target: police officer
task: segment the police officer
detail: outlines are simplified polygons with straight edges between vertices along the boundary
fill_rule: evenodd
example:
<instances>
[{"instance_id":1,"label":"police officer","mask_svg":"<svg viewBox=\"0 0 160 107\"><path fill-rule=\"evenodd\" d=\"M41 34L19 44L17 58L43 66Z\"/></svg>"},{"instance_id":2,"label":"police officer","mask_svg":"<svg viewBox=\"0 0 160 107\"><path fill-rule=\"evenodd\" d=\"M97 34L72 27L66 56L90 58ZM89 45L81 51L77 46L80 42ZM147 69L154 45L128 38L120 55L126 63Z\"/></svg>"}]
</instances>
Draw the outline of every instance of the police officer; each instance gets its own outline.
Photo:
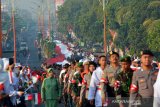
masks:
<instances>
[{"instance_id":1,"label":"police officer","mask_svg":"<svg viewBox=\"0 0 160 107\"><path fill-rule=\"evenodd\" d=\"M122 107L126 107L124 106L128 107L128 102L127 102L129 99L128 100L129 96L129 92L130 86L132 79L133 71L130 67L131 63L131 58L129 56L125 56L123 57L122 57L120 61L121 63L121 72L117 74L116 80L114 86L115 93L117 101L119 101L119 106Z\"/></svg>"},{"instance_id":2,"label":"police officer","mask_svg":"<svg viewBox=\"0 0 160 107\"><path fill-rule=\"evenodd\" d=\"M103 71L100 82L100 85L102 89L102 94L101 92L102 96L102 103L103 103L107 102L104 100L106 100L106 96L108 96L109 100L108 104L109 103L110 103L109 106L113 106L111 105L113 104L114 107L115 105L116 104L111 103L113 102L111 101L115 99L115 95L114 88L115 79L117 75L120 71L119 58L119 54L117 52L111 51L110 53L109 51L109 56L110 64L111 65L107 66L106 67Z\"/></svg>"},{"instance_id":3,"label":"police officer","mask_svg":"<svg viewBox=\"0 0 160 107\"><path fill-rule=\"evenodd\" d=\"M45 102L45 107L57 107L58 101L59 100L61 95L61 91L57 78L55 78L55 73L53 69L51 68L49 68L48 71L48 78L44 79L43 84L42 82L41 92L42 102Z\"/></svg>"},{"instance_id":4,"label":"police officer","mask_svg":"<svg viewBox=\"0 0 160 107\"><path fill-rule=\"evenodd\" d=\"M132 84L131 83L130 94L130 102L129 107L136 106L152 107L153 95L153 86L155 82L157 77L158 71L153 68L151 64L153 59L153 53L149 50L145 50L141 52L141 69L133 73Z\"/></svg>"}]
</instances>

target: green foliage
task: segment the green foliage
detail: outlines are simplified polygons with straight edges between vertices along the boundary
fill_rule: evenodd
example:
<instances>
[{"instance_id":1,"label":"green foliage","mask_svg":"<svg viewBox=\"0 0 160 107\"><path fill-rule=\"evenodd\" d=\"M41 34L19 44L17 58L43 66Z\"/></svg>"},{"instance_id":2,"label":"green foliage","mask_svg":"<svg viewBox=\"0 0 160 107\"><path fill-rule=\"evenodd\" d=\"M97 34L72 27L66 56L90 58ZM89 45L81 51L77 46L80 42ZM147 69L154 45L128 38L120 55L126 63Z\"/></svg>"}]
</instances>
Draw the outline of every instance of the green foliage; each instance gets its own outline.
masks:
<instances>
[{"instance_id":1,"label":"green foliage","mask_svg":"<svg viewBox=\"0 0 160 107\"><path fill-rule=\"evenodd\" d=\"M160 1L153 1L149 3L148 8L151 8L160 7Z\"/></svg>"},{"instance_id":2,"label":"green foliage","mask_svg":"<svg viewBox=\"0 0 160 107\"><path fill-rule=\"evenodd\" d=\"M55 43L47 39L46 39L44 40L43 40L42 44L45 57L47 58L51 58L54 53L54 49L56 45Z\"/></svg>"},{"instance_id":3,"label":"green foliage","mask_svg":"<svg viewBox=\"0 0 160 107\"><path fill-rule=\"evenodd\" d=\"M14 17L15 21L15 26L17 37L18 35L21 31L21 30L24 26L25 28L29 27L29 24L33 23L33 22L30 16L31 16L29 12L25 10L16 10L15 13ZM12 17L8 14L10 13L4 12L2 14L2 19L5 19L3 20L2 21L2 28L3 30L7 30L8 31L11 27L11 31L9 33L9 38L12 39L13 39L12 23Z\"/></svg>"},{"instance_id":4,"label":"green foliage","mask_svg":"<svg viewBox=\"0 0 160 107\"><path fill-rule=\"evenodd\" d=\"M59 31L63 33L67 33L67 29L68 25L70 25L74 28L73 29L77 35L77 36L81 38L81 40L86 41L90 40L93 41L102 41L103 27L103 14L102 7L100 7L99 2L98 0L67 0L62 7L60 7L58 12L59 26Z\"/></svg>"},{"instance_id":5,"label":"green foliage","mask_svg":"<svg viewBox=\"0 0 160 107\"><path fill-rule=\"evenodd\" d=\"M2 18L2 29L5 30L9 29L9 27L11 24L10 16L6 13L4 12L1 14L3 15Z\"/></svg>"},{"instance_id":6,"label":"green foliage","mask_svg":"<svg viewBox=\"0 0 160 107\"><path fill-rule=\"evenodd\" d=\"M147 40L148 45L149 43L149 48L150 48L155 51L160 52L160 35L159 37L160 33L160 18L159 20L155 20L151 23L153 24L149 24L151 25L148 27L147 33L148 31Z\"/></svg>"},{"instance_id":7,"label":"green foliage","mask_svg":"<svg viewBox=\"0 0 160 107\"><path fill-rule=\"evenodd\" d=\"M146 49L150 49L156 51L160 51L160 43L159 35L160 27L160 1L158 0L109 0L109 2L106 6L107 22L107 26L106 24L107 30L112 29L118 32L118 35L115 41L116 47L123 49L121 50L125 50L125 48L129 48L131 54L135 54L133 53L139 54L141 50ZM103 13L102 6L99 2L99 0L67 0L62 7L60 7L58 12L59 26L59 31L65 33L67 33L67 27L68 25L72 25L76 33L82 40L87 41L89 40L94 41L101 41L102 43L103 35ZM107 37L107 39L112 39L108 37Z\"/></svg>"},{"instance_id":8,"label":"green foliage","mask_svg":"<svg viewBox=\"0 0 160 107\"><path fill-rule=\"evenodd\" d=\"M37 36L37 40L40 46L41 47L44 54L45 58L51 58L52 56L55 52L54 50L56 46L55 42L51 41L53 40L46 39L42 39L43 37L42 38L42 33L40 32L38 32Z\"/></svg>"}]
</instances>

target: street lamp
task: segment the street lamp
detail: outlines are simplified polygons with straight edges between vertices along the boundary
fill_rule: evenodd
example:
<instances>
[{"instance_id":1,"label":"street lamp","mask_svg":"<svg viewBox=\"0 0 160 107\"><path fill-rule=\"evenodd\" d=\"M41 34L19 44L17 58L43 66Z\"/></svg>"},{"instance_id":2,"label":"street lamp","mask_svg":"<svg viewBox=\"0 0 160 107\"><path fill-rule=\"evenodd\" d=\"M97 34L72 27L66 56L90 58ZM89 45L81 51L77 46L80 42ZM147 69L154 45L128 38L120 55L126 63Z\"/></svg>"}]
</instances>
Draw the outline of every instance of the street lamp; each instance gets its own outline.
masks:
<instances>
[{"instance_id":1,"label":"street lamp","mask_svg":"<svg viewBox=\"0 0 160 107\"><path fill-rule=\"evenodd\" d=\"M14 0L12 0L12 25L13 29L14 43L14 63L16 63L16 35L15 22L14 12L15 12L14 4Z\"/></svg>"},{"instance_id":2,"label":"street lamp","mask_svg":"<svg viewBox=\"0 0 160 107\"><path fill-rule=\"evenodd\" d=\"M44 37L44 8L45 10L44 4L44 0L40 0L38 3L40 4L37 4L37 2L32 1L32 3L39 7L40 11L38 19L39 20L38 24L39 22L39 28L42 33L42 40Z\"/></svg>"},{"instance_id":3,"label":"street lamp","mask_svg":"<svg viewBox=\"0 0 160 107\"><path fill-rule=\"evenodd\" d=\"M33 9L32 12L38 16L38 31L41 31L41 19L40 14L41 16L40 9L41 8L40 5L36 5L38 6L38 9L36 9L36 12L34 8L31 7L31 9ZM37 11L38 11L38 12L37 13Z\"/></svg>"},{"instance_id":4,"label":"street lamp","mask_svg":"<svg viewBox=\"0 0 160 107\"><path fill-rule=\"evenodd\" d=\"M2 58L2 25L1 22L2 24L1 13L1 9L0 11L0 58ZM1 0L0 1L0 10L1 8Z\"/></svg>"},{"instance_id":5,"label":"street lamp","mask_svg":"<svg viewBox=\"0 0 160 107\"><path fill-rule=\"evenodd\" d=\"M103 19L104 17L103 21L104 19L103 25L104 23L104 38L103 36L104 42L104 52L106 56L107 52L107 46L106 35L107 37L106 32L106 9L105 8L109 1L110 0L99 0L100 4L102 4L103 8Z\"/></svg>"},{"instance_id":6,"label":"street lamp","mask_svg":"<svg viewBox=\"0 0 160 107\"><path fill-rule=\"evenodd\" d=\"M51 36L51 17L50 4L50 0L47 0L48 10L48 26L49 38L50 41L51 37L50 39Z\"/></svg>"}]
</instances>

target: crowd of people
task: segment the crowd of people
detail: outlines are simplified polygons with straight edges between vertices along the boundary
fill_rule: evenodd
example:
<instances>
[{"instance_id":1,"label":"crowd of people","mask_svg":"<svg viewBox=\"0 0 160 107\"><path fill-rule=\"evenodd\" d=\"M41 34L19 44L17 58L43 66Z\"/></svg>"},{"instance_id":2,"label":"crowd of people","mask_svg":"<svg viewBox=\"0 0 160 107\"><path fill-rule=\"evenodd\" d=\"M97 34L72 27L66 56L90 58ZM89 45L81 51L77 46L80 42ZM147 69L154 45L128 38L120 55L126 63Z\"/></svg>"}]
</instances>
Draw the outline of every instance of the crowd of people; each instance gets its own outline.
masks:
<instances>
[{"instance_id":1,"label":"crowd of people","mask_svg":"<svg viewBox=\"0 0 160 107\"><path fill-rule=\"evenodd\" d=\"M14 59L12 58L1 58L0 61L0 107L26 107L25 98L28 93L36 93L40 92L41 88L41 81L42 77L41 76L43 72L38 71L34 70L31 70L31 68L27 66L23 66L19 64L21 63L14 63Z\"/></svg>"},{"instance_id":2,"label":"crowd of people","mask_svg":"<svg viewBox=\"0 0 160 107\"><path fill-rule=\"evenodd\" d=\"M159 104L158 97L154 98L154 96L158 96L158 91L154 90L154 86L157 90L159 85L156 85L159 79L157 77L159 70L159 63L153 60L154 56L152 52L148 50L142 51L140 59L133 59L129 56L120 57L118 53L113 51L109 52L109 57L102 55L98 57L98 60L92 61L88 59L76 60L74 59L63 65L64 66L53 64L55 65L48 65L45 63L41 65L42 70L36 71L30 69L29 67L15 64L13 58L4 58L0 59L0 106L4 107L26 107L25 101L25 97L26 93L30 93L41 92L41 102L45 104L45 107L57 107L58 103L62 103L66 107L129 107L135 107L139 106L150 107L159 107L158 102ZM21 101L17 102L17 99Z\"/></svg>"},{"instance_id":3,"label":"crowd of people","mask_svg":"<svg viewBox=\"0 0 160 107\"><path fill-rule=\"evenodd\" d=\"M148 50L146 50L141 53L141 57L139 61L137 61L137 59L132 61L130 56L125 56L121 58L120 58L118 53L111 51L109 54L109 64L106 63L106 56L100 56L98 62L88 61L90 60L85 60L82 62L71 62L70 65L68 64L65 65L59 76L59 80L62 91L63 99L65 106L66 107L70 106L71 107L94 107L94 106L98 107L102 106L115 107L128 107L137 106L152 107L153 105L153 99L154 91L153 86L156 81L158 73L158 64L157 62L153 62L153 56L154 56L152 52ZM154 106L157 107L159 106Z\"/></svg>"}]
</instances>

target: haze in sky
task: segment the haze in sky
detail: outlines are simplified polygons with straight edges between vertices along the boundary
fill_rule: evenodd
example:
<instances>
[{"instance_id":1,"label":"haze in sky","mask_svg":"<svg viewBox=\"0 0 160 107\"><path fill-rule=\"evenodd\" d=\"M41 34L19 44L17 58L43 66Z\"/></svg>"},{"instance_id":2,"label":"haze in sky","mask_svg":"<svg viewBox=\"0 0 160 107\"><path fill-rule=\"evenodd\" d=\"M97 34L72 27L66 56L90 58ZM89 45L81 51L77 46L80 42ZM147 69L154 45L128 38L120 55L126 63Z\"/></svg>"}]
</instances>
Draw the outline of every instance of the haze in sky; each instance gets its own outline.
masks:
<instances>
[{"instance_id":1,"label":"haze in sky","mask_svg":"<svg viewBox=\"0 0 160 107\"><path fill-rule=\"evenodd\" d=\"M14 5L15 3L15 8L20 9L24 9L29 11L32 15L32 17L37 17L37 15L40 10L39 11L39 6L42 6L42 0L13 0L15 2ZM50 4L49 2L51 9L55 8L53 7L54 5L53 0L43 0L44 8L45 13L44 13L46 17L47 13L47 8L48 10L47 6L48 8L47 1L50 1ZM10 9L11 7L11 2L12 0L2 0L2 4L3 3L7 4Z\"/></svg>"}]
</instances>

